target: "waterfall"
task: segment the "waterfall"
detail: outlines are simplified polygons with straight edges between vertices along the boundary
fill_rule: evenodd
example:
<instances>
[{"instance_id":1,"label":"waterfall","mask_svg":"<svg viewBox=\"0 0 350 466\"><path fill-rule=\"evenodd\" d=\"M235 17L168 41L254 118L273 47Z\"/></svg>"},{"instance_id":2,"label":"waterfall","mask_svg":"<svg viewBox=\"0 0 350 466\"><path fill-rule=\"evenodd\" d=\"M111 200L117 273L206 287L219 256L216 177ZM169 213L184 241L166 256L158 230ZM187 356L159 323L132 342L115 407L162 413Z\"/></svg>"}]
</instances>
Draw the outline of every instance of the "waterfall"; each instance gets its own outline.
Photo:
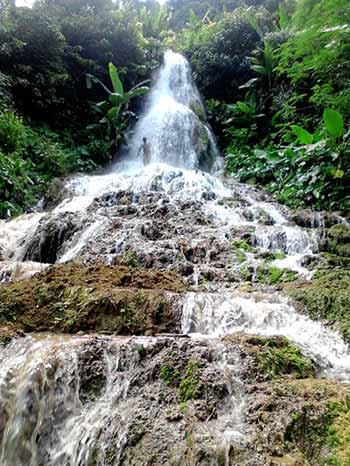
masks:
<instances>
[{"instance_id":1,"label":"waterfall","mask_svg":"<svg viewBox=\"0 0 350 466\"><path fill-rule=\"evenodd\" d=\"M150 269L174 271L182 277L187 290L174 295L174 314L182 326L182 335L133 336L125 337L87 334L78 336L41 334L22 337L0 348L0 466L113 466L138 464L209 465L230 465L230 454L245 449L256 455L248 464L267 465L249 443L254 438L247 424L248 401L254 391L247 391L249 358L240 344L228 344L224 336L239 334L287 337L318 365L320 377L350 381L350 349L338 332L302 314L280 291L257 279L259 270L288 268L302 281L312 278L313 270L307 265L318 261L325 220L322 213L308 226L298 224L292 211L278 204L265 192L224 177L216 169L220 159L213 135L207 123L203 103L192 79L190 66L184 56L168 51L153 84L142 115L131 136L128 156L103 175L76 175L66 180L61 198L51 210L26 214L10 221L0 221L0 281L6 282L27 278L56 264L77 261L87 264L128 265L131 258L146 276ZM180 395L180 378L190 385L194 379L186 380L189 372L198 383L196 369L201 370L208 387L202 398L188 400ZM145 136L151 147L152 162L145 167L139 150ZM55 319L62 320L70 303L62 302L56 309ZM341 217L328 215L327 224L346 223ZM16 326L16 316L11 316L11 325ZM94 285L91 281L88 292L94 292Z\"/></svg>"},{"instance_id":2,"label":"waterfall","mask_svg":"<svg viewBox=\"0 0 350 466\"><path fill-rule=\"evenodd\" d=\"M167 50L164 57L164 64L160 71L157 79L149 96L144 116L140 120L135 129L135 133L131 142L131 157L136 158L141 156L137 154L145 136L151 146L151 162L163 162L184 168L195 169L199 168L209 170L213 167L217 155L217 151L213 136L206 122L205 111L198 92L192 80L190 65L182 55Z\"/></svg>"}]
</instances>

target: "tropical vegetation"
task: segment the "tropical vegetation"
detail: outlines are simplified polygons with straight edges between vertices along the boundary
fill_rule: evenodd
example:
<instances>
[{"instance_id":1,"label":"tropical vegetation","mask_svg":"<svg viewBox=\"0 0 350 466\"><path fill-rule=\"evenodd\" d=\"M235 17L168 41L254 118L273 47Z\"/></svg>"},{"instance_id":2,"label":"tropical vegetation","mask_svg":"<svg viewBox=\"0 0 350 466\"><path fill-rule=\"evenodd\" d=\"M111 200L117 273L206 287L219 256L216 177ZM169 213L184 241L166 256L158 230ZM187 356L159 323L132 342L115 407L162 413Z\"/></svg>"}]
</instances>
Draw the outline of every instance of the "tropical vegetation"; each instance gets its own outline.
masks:
<instances>
[{"instance_id":1,"label":"tropical vegetation","mask_svg":"<svg viewBox=\"0 0 350 466\"><path fill-rule=\"evenodd\" d=\"M0 5L0 217L7 217L26 210L38 200L53 178L75 171L92 171L111 162L124 142L125 133L135 123L147 88L146 83L160 64L163 51L169 47L184 53L192 64L194 78L206 103L208 118L216 133L221 150L225 156L227 173L243 181L264 186L276 195L277 199L293 207L310 206L317 209L348 210L350 198L350 157L349 146L350 96L350 6L347 0L207 0L169 0L162 5L155 0L128 0L121 2L106 0L36 0L32 8L16 7L14 0L1 0Z\"/></svg>"}]
</instances>

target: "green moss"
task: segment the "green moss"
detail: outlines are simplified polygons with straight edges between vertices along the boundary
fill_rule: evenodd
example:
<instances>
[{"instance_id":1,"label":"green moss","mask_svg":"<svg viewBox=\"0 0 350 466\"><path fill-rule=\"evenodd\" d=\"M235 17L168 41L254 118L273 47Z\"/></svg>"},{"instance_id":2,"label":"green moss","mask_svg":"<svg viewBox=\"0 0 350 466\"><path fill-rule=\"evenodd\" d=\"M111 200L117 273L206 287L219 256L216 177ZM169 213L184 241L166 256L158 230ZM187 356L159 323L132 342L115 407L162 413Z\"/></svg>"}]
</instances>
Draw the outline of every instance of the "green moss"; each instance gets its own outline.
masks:
<instances>
[{"instance_id":1,"label":"green moss","mask_svg":"<svg viewBox=\"0 0 350 466\"><path fill-rule=\"evenodd\" d=\"M181 375L179 370L173 367L168 364L165 364L161 366L160 371L160 376L164 383L168 385L178 385Z\"/></svg>"},{"instance_id":2,"label":"green moss","mask_svg":"<svg viewBox=\"0 0 350 466\"><path fill-rule=\"evenodd\" d=\"M327 230L326 239L326 252L334 254L345 257L350 257L350 228L344 225L339 224L334 226Z\"/></svg>"},{"instance_id":3,"label":"green moss","mask_svg":"<svg viewBox=\"0 0 350 466\"><path fill-rule=\"evenodd\" d=\"M273 377L284 375L291 375L296 378L306 378L314 375L315 371L315 367L312 361L308 358L304 357L298 347L291 343L285 338L261 338L257 337L255 342L261 346L260 350L257 354L257 360L261 370Z\"/></svg>"},{"instance_id":4,"label":"green moss","mask_svg":"<svg viewBox=\"0 0 350 466\"><path fill-rule=\"evenodd\" d=\"M261 284L277 285L283 283L287 283L295 280L297 276L296 272L292 271L288 269L283 269L273 266L267 268L263 266L257 269L256 274L257 281Z\"/></svg>"},{"instance_id":5,"label":"green moss","mask_svg":"<svg viewBox=\"0 0 350 466\"><path fill-rule=\"evenodd\" d=\"M179 407L180 411L184 411L186 410L188 406L188 402L186 401L181 403L180 403Z\"/></svg>"},{"instance_id":6,"label":"green moss","mask_svg":"<svg viewBox=\"0 0 350 466\"><path fill-rule=\"evenodd\" d=\"M331 458L329 458L330 464L338 466L350 466L350 396L348 395L342 399L328 404L328 408L327 415L332 421L328 428L327 435L328 444L332 450Z\"/></svg>"},{"instance_id":7,"label":"green moss","mask_svg":"<svg viewBox=\"0 0 350 466\"><path fill-rule=\"evenodd\" d=\"M235 251L235 256L236 258L238 263L242 263L246 261L246 257L245 253L238 249L238 250Z\"/></svg>"},{"instance_id":8,"label":"green moss","mask_svg":"<svg viewBox=\"0 0 350 466\"><path fill-rule=\"evenodd\" d=\"M350 257L347 257L339 256L335 254L327 253L324 252L319 255L322 259L321 267L324 268L345 268L350 269Z\"/></svg>"},{"instance_id":9,"label":"green moss","mask_svg":"<svg viewBox=\"0 0 350 466\"><path fill-rule=\"evenodd\" d=\"M231 247L235 250L238 250L236 249L246 252L253 253L255 250L250 244L245 241L241 240L236 240L231 243Z\"/></svg>"},{"instance_id":10,"label":"green moss","mask_svg":"<svg viewBox=\"0 0 350 466\"><path fill-rule=\"evenodd\" d=\"M185 370L185 375L181 381L179 388L179 397L182 403L190 400L195 399L201 398L203 386L200 377L200 364L195 361L189 361L189 362Z\"/></svg>"},{"instance_id":11,"label":"green moss","mask_svg":"<svg viewBox=\"0 0 350 466\"><path fill-rule=\"evenodd\" d=\"M341 391L338 397L326 402L324 407L319 406L319 413L312 412L306 405L299 411L294 412L291 417L291 422L287 429L286 436L286 441L296 444L302 453L307 464L322 466L350 466L350 401L349 394L343 395ZM312 392L308 395L312 397Z\"/></svg>"},{"instance_id":12,"label":"green moss","mask_svg":"<svg viewBox=\"0 0 350 466\"><path fill-rule=\"evenodd\" d=\"M242 263L246 261L246 253L253 253L255 250L250 244L245 241L241 240L236 240L231 243L231 246L235 254L238 263Z\"/></svg>"},{"instance_id":13,"label":"green moss","mask_svg":"<svg viewBox=\"0 0 350 466\"><path fill-rule=\"evenodd\" d=\"M122 256L118 257L118 264L122 266L128 266L126 267L136 268L140 267L140 263L136 253L132 251L131 251L124 253Z\"/></svg>"},{"instance_id":14,"label":"green moss","mask_svg":"<svg viewBox=\"0 0 350 466\"><path fill-rule=\"evenodd\" d=\"M282 260L286 258L286 254L285 253L280 251L275 251L277 252L273 252L272 251L270 260Z\"/></svg>"},{"instance_id":15,"label":"green moss","mask_svg":"<svg viewBox=\"0 0 350 466\"><path fill-rule=\"evenodd\" d=\"M170 362L167 362L160 367L160 377L166 385L178 388L178 398L183 407L190 400L201 398L204 392L204 385L201 378L201 373L202 365L199 361L189 360L185 365L181 365Z\"/></svg>"},{"instance_id":16,"label":"green moss","mask_svg":"<svg viewBox=\"0 0 350 466\"><path fill-rule=\"evenodd\" d=\"M272 286L273 285L280 283L284 283L294 281L296 278L296 273L293 271L286 269L280 269L276 267L271 266L269 269L269 276L268 274L269 282Z\"/></svg>"},{"instance_id":17,"label":"green moss","mask_svg":"<svg viewBox=\"0 0 350 466\"><path fill-rule=\"evenodd\" d=\"M285 288L285 292L297 302L309 314L312 319L319 320L327 320L343 333L344 338L350 341L350 270L333 270L331 271L322 271L317 273L312 281L306 282L300 284L288 285Z\"/></svg>"},{"instance_id":18,"label":"green moss","mask_svg":"<svg viewBox=\"0 0 350 466\"><path fill-rule=\"evenodd\" d=\"M28 332L41 331L54 331L74 333L80 331L108 331L123 334L141 334L145 332L175 331L174 325L176 321L171 304L166 296L167 291L179 291L184 289L175 274L149 270L132 269L124 267L110 267L102 265L85 266L71 263L54 266L42 273L36 275L30 279L7 284L0 284L0 322L5 323L13 322L18 329Z\"/></svg>"}]
</instances>

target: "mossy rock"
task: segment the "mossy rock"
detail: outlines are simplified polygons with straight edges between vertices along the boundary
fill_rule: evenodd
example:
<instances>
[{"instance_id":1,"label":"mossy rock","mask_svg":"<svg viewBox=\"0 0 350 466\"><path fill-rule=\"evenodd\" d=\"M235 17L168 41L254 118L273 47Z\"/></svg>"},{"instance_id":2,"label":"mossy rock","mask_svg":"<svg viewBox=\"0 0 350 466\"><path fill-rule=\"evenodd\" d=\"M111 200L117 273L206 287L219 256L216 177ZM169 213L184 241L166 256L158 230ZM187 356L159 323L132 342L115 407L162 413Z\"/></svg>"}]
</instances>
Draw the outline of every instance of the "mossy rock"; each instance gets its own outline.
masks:
<instances>
[{"instance_id":1,"label":"mossy rock","mask_svg":"<svg viewBox=\"0 0 350 466\"><path fill-rule=\"evenodd\" d=\"M292 299L304 309L313 320L327 320L337 329L339 329L346 340L350 341L350 270L333 270L331 271L321 271L316 274L312 281L285 285L284 290Z\"/></svg>"},{"instance_id":2,"label":"mossy rock","mask_svg":"<svg viewBox=\"0 0 350 466\"><path fill-rule=\"evenodd\" d=\"M290 342L287 338L278 336L274 337L254 336L242 335L240 341L241 345L243 343L249 353L255 360L259 371L265 377L273 378L283 376L290 376L297 379L313 377L315 376L316 367L313 361L309 358L303 355L299 348L294 344Z\"/></svg>"},{"instance_id":3,"label":"mossy rock","mask_svg":"<svg viewBox=\"0 0 350 466\"><path fill-rule=\"evenodd\" d=\"M337 268L350 269L350 257L339 256L335 254L328 253L322 252L324 253L320 253L320 262L317 267L323 269L321 268L330 269Z\"/></svg>"},{"instance_id":4,"label":"mossy rock","mask_svg":"<svg viewBox=\"0 0 350 466\"><path fill-rule=\"evenodd\" d=\"M184 284L176 274L123 267L109 267L101 264L89 266L73 263L54 266L30 279L7 284L0 285L0 322L6 324L10 322L18 328L27 332L44 331L56 331L74 333L81 331L107 331L125 335L150 333L175 332L179 326L179 316L176 307L176 293L185 290Z\"/></svg>"},{"instance_id":5,"label":"mossy rock","mask_svg":"<svg viewBox=\"0 0 350 466\"><path fill-rule=\"evenodd\" d=\"M300 349L285 338L280 337L272 339L270 338L258 339L261 349L258 354L257 358L260 368L265 372L274 377L282 375L290 375L296 378L307 378L315 375L315 365L310 359L302 355Z\"/></svg>"},{"instance_id":6,"label":"mossy rock","mask_svg":"<svg viewBox=\"0 0 350 466\"><path fill-rule=\"evenodd\" d=\"M313 386L309 394L315 405L305 405L298 409L292 414L290 422L285 433L285 440L286 444L294 444L302 453L307 464L318 466L325 465L348 466L350 463L350 392L345 390L340 385L338 388L339 392L331 394L321 393L324 398L322 403L318 400L321 394L316 392Z\"/></svg>"},{"instance_id":7,"label":"mossy rock","mask_svg":"<svg viewBox=\"0 0 350 466\"><path fill-rule=\"evenodd\" d=\"M335 225L327 230L323 247L326 253L327 252L341 256L350 258L350 227L340 224Z\"/></svg>"},{"instance_id":8,"label":"mossy rock","mask_svg":"<svg viewBox=\"0 0 350 466\"><path fill-rule=\"evenodd\" d=\"M266 464L276 465L321 466L331 465L348 466L350 459L349 448L350 418L349 389L335 382L313 379L297 380L281 379L272 384L265 385L261 384L258 389L263 395L259 400L260 405L254 415L258 424L263 426L261 437L266 437L264 448L272 453Z\"/></svg>"},{"instance_id":9,"label":"mossy rock","mask_svg":"<svg viewBox=\"0 0 350 466\"><path fill-rule=\"evenodd\" d=\"M272 265L267 267L263 266L258 268L256 274L257 281L261 284L277 285L294 281L297 279L297 273L289 269L282 269L278 267Z\"/></svg>"}]
</instances>

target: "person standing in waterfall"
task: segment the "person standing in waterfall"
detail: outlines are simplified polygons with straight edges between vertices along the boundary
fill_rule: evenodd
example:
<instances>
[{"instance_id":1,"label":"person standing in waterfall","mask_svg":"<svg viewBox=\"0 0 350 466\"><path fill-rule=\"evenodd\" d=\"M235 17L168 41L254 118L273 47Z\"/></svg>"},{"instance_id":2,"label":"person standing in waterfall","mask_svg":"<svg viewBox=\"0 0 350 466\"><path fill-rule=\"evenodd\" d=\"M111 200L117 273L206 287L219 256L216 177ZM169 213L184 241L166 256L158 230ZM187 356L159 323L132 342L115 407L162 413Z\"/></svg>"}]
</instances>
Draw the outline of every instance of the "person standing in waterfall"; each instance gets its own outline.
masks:
<instances>
[{"instance_id":1,"label":"person standing in waterfall","mask_svg":"<svg viewBox=\"0 0 350 466\"><path fill-rule=\"evenodd\" d=\"M148 142L146 137L143 138L143 143L140 148L138 154L139 155L142 150L143 152L143 161L145 166L149 164L151 160L151 144Z\"/></svg>"}]
</instances>

